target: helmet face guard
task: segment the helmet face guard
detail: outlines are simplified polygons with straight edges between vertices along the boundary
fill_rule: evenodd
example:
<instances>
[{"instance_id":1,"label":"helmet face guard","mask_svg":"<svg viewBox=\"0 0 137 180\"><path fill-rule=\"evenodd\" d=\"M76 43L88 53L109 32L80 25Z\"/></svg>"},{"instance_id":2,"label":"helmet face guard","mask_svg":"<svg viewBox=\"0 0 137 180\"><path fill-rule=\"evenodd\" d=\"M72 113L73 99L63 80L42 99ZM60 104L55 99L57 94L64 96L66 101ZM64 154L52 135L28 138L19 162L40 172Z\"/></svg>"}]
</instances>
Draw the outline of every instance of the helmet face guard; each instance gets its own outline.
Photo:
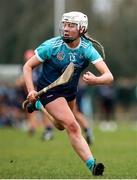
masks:
<instances>
[{"instance_id":1,"label":"helmet face guard","mask_svg":"<svg viewBox=\"0 0 137 180\"><path fill-rule=\"evenodd\" d=\"M77 39L73 38L74 37L64 37L64 28L63 24L66 22L76 24L77 26L77 28L79 32L80 36L86 33L87 32L88 24L88 19L86 15L80 12L77 12L73 11L75 12L71 12L63 14L62 19L60 25L60 34L62 38L66 43L72 42Z\"/></svg>"}]
</instances>

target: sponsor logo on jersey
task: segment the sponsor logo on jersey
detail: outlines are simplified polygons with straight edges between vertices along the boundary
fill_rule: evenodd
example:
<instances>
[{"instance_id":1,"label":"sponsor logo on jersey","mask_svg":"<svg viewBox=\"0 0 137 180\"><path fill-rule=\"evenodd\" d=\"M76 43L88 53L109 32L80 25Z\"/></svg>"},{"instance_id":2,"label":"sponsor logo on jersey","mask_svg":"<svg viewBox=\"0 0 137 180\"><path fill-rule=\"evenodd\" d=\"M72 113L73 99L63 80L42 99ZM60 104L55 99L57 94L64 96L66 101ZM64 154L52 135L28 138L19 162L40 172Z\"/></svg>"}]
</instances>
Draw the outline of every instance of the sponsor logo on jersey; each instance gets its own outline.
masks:
<instances>
[{"instance_id":1,"label":"sponsor logo on jersey","mask_svg":"<svg viewBox=\"0 0 137 180\"><path fill-rule=\"evenodd\" d=\"M47 98L53 97L52 93L51 95L47 95Z\"/></svg>"},{"instance_id":2,"label":"sponsor logo on jersey","mask_svg":"<svg viewBox=\"0 0 137 180\"><path fill-rule=\"evenodd\" d=\"M59 60L63 60L64 58L64 53L63 52L59 52L57 55L57 59Z\"/></svg>"}]
</instances>

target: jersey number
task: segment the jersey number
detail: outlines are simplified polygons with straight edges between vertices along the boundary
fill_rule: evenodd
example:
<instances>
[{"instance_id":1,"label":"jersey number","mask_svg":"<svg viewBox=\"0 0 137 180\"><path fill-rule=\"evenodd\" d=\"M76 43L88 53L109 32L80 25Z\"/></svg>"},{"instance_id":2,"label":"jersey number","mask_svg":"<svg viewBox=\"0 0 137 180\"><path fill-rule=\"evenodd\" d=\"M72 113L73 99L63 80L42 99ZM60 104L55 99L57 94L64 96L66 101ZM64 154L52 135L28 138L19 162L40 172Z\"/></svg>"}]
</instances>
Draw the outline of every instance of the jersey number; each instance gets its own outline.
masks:
<instances>
[{"instance_id":1,"label":"jersey number","mask_svg":"<svg viewBox=\"0 0 137 180\"><path fill-rule=\"evenodd\" d=\"M70 62L75 62L76 61L75 54L76 53L69 53L70 58Z\"/></svg>"}]
</instances>

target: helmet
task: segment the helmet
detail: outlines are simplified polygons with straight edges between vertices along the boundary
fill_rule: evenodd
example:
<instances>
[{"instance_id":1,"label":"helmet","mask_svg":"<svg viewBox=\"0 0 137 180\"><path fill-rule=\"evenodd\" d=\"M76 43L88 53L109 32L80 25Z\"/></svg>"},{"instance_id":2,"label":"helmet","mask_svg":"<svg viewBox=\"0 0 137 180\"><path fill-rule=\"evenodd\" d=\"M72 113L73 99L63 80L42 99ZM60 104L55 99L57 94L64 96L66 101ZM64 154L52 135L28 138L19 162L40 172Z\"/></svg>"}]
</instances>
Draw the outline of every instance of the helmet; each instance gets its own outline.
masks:
<instances>
[{"instance_id":1,"label":"helmet","mask_svg":"<svg viewBox=\"0 0 137 180\"><path fill-rule=\"evenodd\" d=\"M80 12L72 11L73 12L64 13L61 20L60 27L60 33L62 37L62 38L64 41L70 43L68 42L72 42L76 39L72 37L63 37L63 23L66 22L77 24L77 27L79 31L80 35L82 35L86 33L87 32L88 24L88 17L84 14Z\"/></svg>"},{"instance_id":2,"label":"helmet","mask_svg":"<svg viewBox=\"0 0 137 180\"><path fill-rule=\"evenodd\" d=\"M84 29L84 32L86 32L88 27L88 19L87 15L84 14L80 12L75 11L71 11L73 12L65 13L63 14L61 22L67 22L74 23L78 25L78 29L79 31L81 27L82 28Z\"/></svg>"}]
</instances>

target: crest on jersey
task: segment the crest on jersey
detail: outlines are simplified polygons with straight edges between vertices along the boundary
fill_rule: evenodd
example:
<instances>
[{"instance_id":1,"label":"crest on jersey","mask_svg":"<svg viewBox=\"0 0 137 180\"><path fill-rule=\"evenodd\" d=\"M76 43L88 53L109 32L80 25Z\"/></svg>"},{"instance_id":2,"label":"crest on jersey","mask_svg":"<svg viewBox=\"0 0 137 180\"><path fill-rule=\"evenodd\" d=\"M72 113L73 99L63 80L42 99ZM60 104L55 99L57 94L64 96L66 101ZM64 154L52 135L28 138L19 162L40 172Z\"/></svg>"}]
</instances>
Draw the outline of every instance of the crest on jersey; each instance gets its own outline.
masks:
<instances>
[{"instance_id":1,"label":"crest on jersey","mask_svg":"<svg viewBox=\"0 0 137 180\"><path fill-rule=\"evenodd\" d=\"M62 60L64 59L64 53L63 52L59 52L57 55L57 59L61 61Z\"/></svg>"}]
</instances>

